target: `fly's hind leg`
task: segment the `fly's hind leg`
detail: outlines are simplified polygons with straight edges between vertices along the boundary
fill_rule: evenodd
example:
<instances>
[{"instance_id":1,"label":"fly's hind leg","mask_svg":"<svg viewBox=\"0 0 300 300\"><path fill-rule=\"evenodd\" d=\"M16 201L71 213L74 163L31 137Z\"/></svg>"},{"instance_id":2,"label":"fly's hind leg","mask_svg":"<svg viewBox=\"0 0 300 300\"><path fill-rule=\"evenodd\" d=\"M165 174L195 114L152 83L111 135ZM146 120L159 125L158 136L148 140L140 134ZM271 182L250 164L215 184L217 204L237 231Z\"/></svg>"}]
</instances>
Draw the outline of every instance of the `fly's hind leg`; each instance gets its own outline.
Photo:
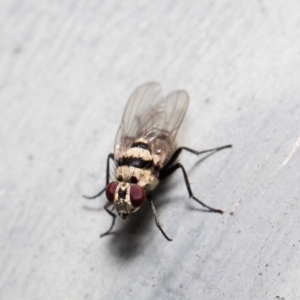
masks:
<instances>
[{"instance_id":1,"label":"fly's hind leg","mask_svg":"<svg viewBox=\"0 0 300 300\"><path fill-rule=\"evenodd\" d=\"M211 153L220 151L221 150L228 148L232 148L232 145L230 144L228 145L227 145L211 149L199 151L186 147L180 147L176 149L176 150L168 162L164 167L162 170L163 171L169 169L173 164L179 156L182 151L183 150L187 151L196 155L198 155L211 152Z\"/></svg>"},{"instance_id":2,"label":"fly's hind leg","mask_svg":"<svg viewBox=\"0 0 300 300\"><path fill-rule=\"evenodd\" d=\"M180 169L182 170L186 186L190 197L196 201L200 204L205 207L211 212L219 213L223 214L223 212L222 210L213 208L207 205L203 202L194 196L192 191L190 185L187 174L185 170L185 169L181 163L176 163L176 164L169 168L161 171L159 179L162 180L168 177L169 176L178 169Z\"/></svg>"}]
</instances>

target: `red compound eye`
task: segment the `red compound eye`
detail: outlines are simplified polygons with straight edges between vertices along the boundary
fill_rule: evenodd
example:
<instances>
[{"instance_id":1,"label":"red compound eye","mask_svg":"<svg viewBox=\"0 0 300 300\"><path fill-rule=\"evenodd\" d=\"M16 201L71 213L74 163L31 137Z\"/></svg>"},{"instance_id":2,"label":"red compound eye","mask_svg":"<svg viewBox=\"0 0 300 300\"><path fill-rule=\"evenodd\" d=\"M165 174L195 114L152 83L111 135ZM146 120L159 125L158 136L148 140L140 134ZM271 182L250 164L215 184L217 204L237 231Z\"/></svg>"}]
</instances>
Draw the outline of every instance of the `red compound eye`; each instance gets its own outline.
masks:
<instances>
[{"instance_id":1,"label":"red compound eye","mask_svg":"<svg viewBox=\"0 0 300 300\"><path fill-rule=\"evenodd\" d=\"M130 200L132 204L134 207L138 207L142 205L145 200L146 196L145 190L139 186L135 184L131 184L130 187Z\"/></svg>"},{"instance_id":2,"label":"red compound eye","mask_svg":"<svg viewBox=\"0 0 300 300\"><path fill-rule=\"evenodd\" d=\"M114 202L114 198L116 189L119 183L116 181L112 181L114 182L109 183L106 188L106 196L108 200L112 203Z\"/></svg>"}]
</instances>

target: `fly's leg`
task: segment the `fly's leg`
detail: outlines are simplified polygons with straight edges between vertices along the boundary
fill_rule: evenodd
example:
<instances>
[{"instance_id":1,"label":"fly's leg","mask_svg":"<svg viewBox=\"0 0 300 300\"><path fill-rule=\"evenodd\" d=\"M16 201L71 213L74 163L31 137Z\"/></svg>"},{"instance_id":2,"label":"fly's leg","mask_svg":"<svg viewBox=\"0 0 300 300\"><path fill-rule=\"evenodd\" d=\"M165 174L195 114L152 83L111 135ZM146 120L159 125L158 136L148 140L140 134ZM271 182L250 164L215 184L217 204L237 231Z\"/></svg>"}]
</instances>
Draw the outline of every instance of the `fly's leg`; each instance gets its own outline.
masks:
<instances>
[{"instance_id":1,"label":"fly's leg","mask_svg":"<svg viewBox=\"0 0 300 300\"><path fill-rule=\"evenodd\" d=\"M214 212L223 214L223 212L222 210L213 208L207 205L198 199L194 196L192 191L190 185L187 174L185 169L181 163L177 163L165 171L164 169L160 174L159 179L162 180L168 177L169 176L178 169L180 169L182 170L186 186L190 197L192 198L203 206L207 208L210 212Z\"/></svg>"},{"instance_id":2,"label":"fly's leg","mask_svg":"<svg viewBox=\"0 0 300 300\"><path fill-rule=\"evenodd\" d=\"M105 191L106 187L104 187L99 193L93 196L89 196L83 195L83 197L89 200L94 199L100 196L101 196L101 194Z\"/></svg>"},{"instance_id":3,"label":"fly's leg","mask_svg":"<svg viewBox=\"0 0 300 300\"><path fill-rule=\"evenodd\" d=\"M107 208L112 204L109 202L107 202L104 207L104 208L109 215L113 218L112 223L109 229L110 230L108 230L99 236L102 237L106 235L110 234L110 233L113 228L115 224L116 215Z\"/></svg>"},{"instance_id":4,"label":"fly's leg","mask_svg":"<svg viewBox=\"0 0 300 300\"><path fill-rule=\"evenodd\" d=\"M114 154L112 153L110 153L107 158L106 176L106 186L97 194L93 196L87 196L83 195L84 198L89 199L94 199L98 197L105 191L106 187L109 183L109 175L110 167L109 160L112 159L113 161L114 157Z\"/></svg>"},{"instance_id":5,"label":"fly's leg","mask_svg":"<svg viewBox=\"0 0 300 300\"><path fill-rule=\"evenodd\" d=\"M114 153L110 153L107 158L106 175L106 186L97 194L93 196L87 196L83 195L84 198L89 199L94 199L98 197L105 191L106 187L109 183L109 177L110 165L109 163L111 158L113 161L114 157ZM113 228L115 223L116 215L107 208L112 204L109 202L107 202L104 207L104 208L109 215L113 218L112 223L108 231L107 231L99 236L102 237L109 234Z\"/></svg>"},{"instance_id":6,"label":"fly's leg","mask_svg":"<svg viewBox=\"0 0 300 300\"><path fill-rule=\"evenodd\" d=\"M172 241L173 240L169 238L162 228L159 221L158 216L156 212L155 206L154 205L153 200L150 196L148 199L150 202L152 209L155 220L155 222L158 228L164 236L168 241Z\"/></svg>"},{"instance_id":7,"label":"fly's leg","mask_svg":"<svg viewBox=\"0 0 300 300\"><path fill-rule=\"evenodd\" d=\"M196 155L198 155L211 152L217 152L224 149L228 148L232 148L232 147L231 143L230 145L227 145L211 149L199 151L186 147L179 147L174 153L167 164L166 164L162 170L163 171L169 169L169 167L173 165L173 164L176 160L182 151L183 150L185 150Z\"/></svg>"}]
</instances>

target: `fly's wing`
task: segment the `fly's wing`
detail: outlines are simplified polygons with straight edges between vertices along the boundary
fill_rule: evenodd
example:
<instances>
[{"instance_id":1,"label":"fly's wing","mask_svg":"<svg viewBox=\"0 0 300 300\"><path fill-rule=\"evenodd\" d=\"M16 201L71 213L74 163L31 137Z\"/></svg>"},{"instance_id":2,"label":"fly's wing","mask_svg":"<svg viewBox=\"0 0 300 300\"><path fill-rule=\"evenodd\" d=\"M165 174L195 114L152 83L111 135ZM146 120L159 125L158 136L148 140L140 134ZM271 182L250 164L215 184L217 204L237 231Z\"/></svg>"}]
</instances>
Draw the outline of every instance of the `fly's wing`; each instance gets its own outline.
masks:
<instances>
[{"instance_id":1,"label":"fly's wing","mask_svg":"<svg viewBox=\"0 0 300 300\"><path fill-rule=\"evenodd\" d=\"M155 138L152 137L152 132L147 133L147 138L150 142L150 147L154 162L154 164L159 166L162 168L169 160L171 155L174 150L175 144L175 139L180 126L185 115L188 107L189 101L189 97L186 91L174 91L164 98L160 107L162 111L161 118L161 122L156 122L160 125L159 129L154 130L152 131L157 132Z\"/></svg>"},{"instance_id":2,"label":"fly's wing","mask_svg":"<svg viewBox=\"0 0 300 300\"><path fill-rule=\"evenodd\" d=\"M140 86L133 92L128 101L125 109L121 123L116 136L114 151L114 160L117 162L120 157L129 149L134 141L135 140L142 137L143 133L147 131L145 120L155 111L155 107L159 106L159 100L162 98L161 93L161 88L159 84L154 82L150 82L144 84Z\"/></svg>"},{"instance_id":3,"label":"fly's wing","mask_svg":"<svg viewBox=\"0 0 300 300\"><path fill-rule=\"evenodd\" d=\"M131 146L135 140L141 138L146 139L152 153L155 165L163 166L168 160L175 138L188 106L188 94L184 91L176 91L170 94L166 97L162 99L160 85L156 83L150 82L139 87L134 91L129 100L125 109L122 121L117 134L115 144L115 151L114 156L116 163Z\"/></svg>"}]
</instances>

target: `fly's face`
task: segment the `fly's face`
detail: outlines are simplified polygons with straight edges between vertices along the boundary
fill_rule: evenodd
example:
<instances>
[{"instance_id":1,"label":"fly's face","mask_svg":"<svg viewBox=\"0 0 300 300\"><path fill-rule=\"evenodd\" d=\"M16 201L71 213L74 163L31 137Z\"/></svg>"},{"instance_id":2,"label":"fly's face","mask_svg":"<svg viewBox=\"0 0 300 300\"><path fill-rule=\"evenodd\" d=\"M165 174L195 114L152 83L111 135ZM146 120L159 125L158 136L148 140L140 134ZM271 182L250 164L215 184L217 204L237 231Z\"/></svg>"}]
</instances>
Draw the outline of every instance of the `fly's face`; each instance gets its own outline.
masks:
<instances>
[{"instance_id":1,"label":"fly's face","mask_svg":"<svg viewBox=\"0 0 300 300\"><path fill-rule=\"evenodd\" d=\"M113 181L107 185L106 190L106 196L109 202L113 205L113 209L116 209L118 213L124 221L128 216L128 215L133 213L137 211L141 206L145 202L146 196L145 190L138 185L124 182Z\"/></svg>"}]
</instances>

